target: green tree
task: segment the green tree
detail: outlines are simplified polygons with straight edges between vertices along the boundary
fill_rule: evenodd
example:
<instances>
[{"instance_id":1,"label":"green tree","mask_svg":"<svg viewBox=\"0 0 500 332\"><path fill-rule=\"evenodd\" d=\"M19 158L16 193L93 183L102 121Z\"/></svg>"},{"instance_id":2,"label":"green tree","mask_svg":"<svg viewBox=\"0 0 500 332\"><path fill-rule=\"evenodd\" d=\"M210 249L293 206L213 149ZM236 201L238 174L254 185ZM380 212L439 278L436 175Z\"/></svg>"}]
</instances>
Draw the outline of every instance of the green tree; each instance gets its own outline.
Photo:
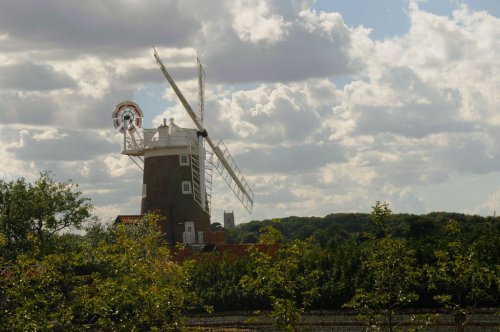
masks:
<instances>
[{"instance_id":1,"label":"green tree","mask_svg":"<svg viewBox=\"0 0 500 332\"><path fill-rule=\"evenodd\" d=\"M220 231L224 230L223 225L219 222L214 222L209 226L211 227L211 231Z\"/></svg>"},{"instance_id":2,"label":"green tree","mask_svg":"<svg viewBox=\"0 0 500 332\"><path fill-rule=\"evenodd\" d=\"M57 254L45 256L41 261L24 255L19 255L14 265L10 267L8 277L2 278L3 299L0 305L2 322L0 331L40 331L63 330L73 330L72 323L74 315L73 304L70 297L70 292L72 280L72 268L74 264L74 256Z\"/></svg>"},{"instance_id":3,"label":"green tree","mask_svg":"<svg viewBox=\"0 0 500 332\"><path fill-rule=\"evenodd\" d=\"M415 265L414 250L408 249L405 240L386 237L381 239L372 240L365 248L361 264L364 273L365 281L361 287L357 288L353 297L345 306L354 309L359 313L359 317L365 321L368 327L373 327L375 331L379 329L384 320L388 323L389 331L393 331L397 324L393 320L398 309L418 300L418 295L414 290L420 275L420 271Z\"/></svg>"},{"instance_id":4,"label":"green tree","mask_svg":"<svg viewBox=\"0 0 500 332\"><path fill-rule=\"evenodd\" d=\"M4 235L0 233L0 267L5 266L7 262L5 258L3 256L3 249L6 245L7 243L6 239Z\"/></svg>"},{"instance_id":5,"label":"green tree","mask_svg":"<svg viewBox=\"0 0 500 332\"><path fill-rule=\"evenodd\" d=\"M183 265L190 277L193 291L200 297L204 304L212 306L215 311L224 310L245 310L261 308L266 303L258 296L249 292L245 292L243 287L239 282L242 276L251 273L251 267L247 257L240 257L229 252L222 254L215 252L195 254L183 263Z\"/></svg>"},{"instance_id":6,"label":"green tree","mask_svg":"<svg viewBox=\"0 0 500 332\"><path fill-rule=\"evenodd\" d=\"M392 211L390 208L388 203L381 203L380 201L376 201L376 205L372 207L371 219L374 225L379 228L380 233L382 233L382 236L387 237L389 236L388 229L388 224L392 217Z\"/></svg>"},{"instance_id":7,"label":"green tree","mask_svg":"<svg viewBox=\"0 0 500 332\"><path fill-rule=\"evenodd\" d=\"M82 193L78 190L78 185L71 182L56 182L46 171L32 184L21 178L15 181L6 183L0 180L0 231L6 239L6 256L12 259L18 254L35 248L39 249L41 254L47 254L54 238L60 231L71 228L79 229L87 221L91 219L91 205L88 198L83 197Z\"/></svg>"},{"instance_id":8,"label":"green tree","mask_svg":"<svg viewBox=\"0 0 500 332\"><path fill-rule=\"evenodd\" d=\"M7 259L14 260L18 253L31 249L31 242L27 239L31 229L30 220L30 196L28 188L30 185L22 178L14 182L5 182L0 179L0 231L5 241L3 248L3 254Z\"/></svg>"},{"instance_id":9,"label":"green tree","mask_svg":"<svg viewBox=\"0 0 500 332\"><path fill-rule=\"evenodd\" d=\"M95 239L90 239L90 244L82 254L82 268L88 271L81 276L82 282L73 291L79 321L104 330L169 330L181 328L186 312L199 303L194 294L188 290L190 286L190 278L181 266L171 260L170 251L157 225L159 216L148 215L137 226L118 225L110 229L110 241L99 241L95 245Z\"/></svg>"},{"instance_id":10,"label":"green tree","mask_svg":"<svg viewBox=\"0 0 500 332\"><path fill-rule=\"evenodd\" d=\"M469 317L481 303L487 302L499 294L500 288L500 270L499 266L493 266L483 263L478 256L474 246L468 246L464 244L460 238L460 228L458 222L450 219L444 227L444 233L448 235L443 239L442 247L435 250L434 253L435 263L426 266L426 270L429 278L429 288L436 293L434 299L452 311L459 322L460 322L463 329Z\"/></svg>"},{"instance_id":11,"label":"green tree","mask_svg":"<svg viewBox=\"0 0 500 332\"><path fill-rule=\"evenodd\" d=\"M339 308L345 303L349 301L354 295L354 289L353 285L359 284L361 265L361 254L363 253L362 246L352 240L335 246L317 257L321 265L321 270L325 272L320 283L321 287L321 297L315 303L315 307L322 308Z\"/></svg>"},{"instance_id":12,"label":"green tree","mask_svg":"<svg viewBox=\"0 0 500 332\"><path fill-rule=\"evenodd\" d=\"M200 302L189 289L190 279L182 267L171 260L169 249L157 225L157 217L149 215L136 226L117 225L106 228L94 225L89 235L78 245L67 251L60 251L38 258L32 258L20 254L12 267L10 276L0 280L2 301L0 303L0 331L45 331L50 330L63 331L78 331L88 329L99 331L158 331L182 329L185 313Z\"/></svg>"},{"instance_id":13,"label":"green tree","mask_svg":"<svg viewBox=\"0 0 500 332\"><path fill-rule=\"evenodd\" d=\"M249 251L250 255L251 272L241 278L240 283L245 290L266 298L270 303L272 310L270 315L274 320L274 326L282 330L293 330L305 309L310 306L313 300L319 297L319 288L318 281L322 272L313 265L315 253L319 248L313 245L311 241L303 241L295 240L290 243L278 245L283 237L274 227L269 226L262 232L261 241L268 245L267 250L251 247ZM273 252L274 247L278 249Z\"/></svg>"},{"instance_id":14,"label":"green tree","mask_svg":"<svg viewBox=\"0 0 500 332\"><path fill-rule=\"evenodd\" d=\"M388 232L387 222L391 219L391 211L388 205L377 201L372 213L372 221L379 229L377 233L383 234L383 238L372 238L365 244L361 261L364 283L356 289L354 296L344 307L356 309L360 318L366 322L368 329L378 331L385 320L391 332L397 327L394 317L397 310L417 300L418 296L414 290L421 274L417 267L413 249L409 249L405 240L392 237Z\"/></svg>"}]
</instances>

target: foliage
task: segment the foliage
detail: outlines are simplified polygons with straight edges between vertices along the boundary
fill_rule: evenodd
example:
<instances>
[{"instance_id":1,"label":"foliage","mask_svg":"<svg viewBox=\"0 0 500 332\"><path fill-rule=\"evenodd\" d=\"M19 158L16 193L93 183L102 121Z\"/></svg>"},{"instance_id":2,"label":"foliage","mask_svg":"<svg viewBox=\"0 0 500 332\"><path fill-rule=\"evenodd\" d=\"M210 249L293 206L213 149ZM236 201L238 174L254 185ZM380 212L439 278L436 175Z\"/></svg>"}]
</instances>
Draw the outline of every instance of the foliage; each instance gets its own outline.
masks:
<instances>
[{"instance_id":1,"label":"foliage","mask_svg":"<svg viewBox=\"0 0 500 332\"><path fill-rule=\"evenodd\" d=\"M0 233L0 266L3 266L7 264L6 260L3 256L2 254L4 251L4 247L6 246L7 242L7 241L4 235Z\"/></svg>"},{"instance_id":2,"label":"foliage","mask_svg":"<svg viewBox=\"0 0 500 332\"><path fill-rule=\"evenodd\" d=\"M224 230L223 225L219 222L214 222L210 225L211 231L222 231Z\"/></svg>"},{"instance_id":3,"label":"foliage","mask_svg":"<svg viewBox=\"0 0 500 332\"><path fill-rule=\"evenodd\" d=\"M415 266L414 252L408 249L405 241L398 239L385 237L385 238L374 240L366 247L364 256L362 259L362 267L365 274L365 282L361 287L356 289L355 295L345 306L357 310L361 318L366 321L367 326L380 325L382 316L386 319L391 331L393 326L393 318L397 310L404 306L416 301L418 297L414 290L420 276L420 272Z\"/></svg>"},{"instance_id":4,"label":"foliage","mask_svg":"<svg viewBox=\"0 0 500 332\"><path fill-rule=\"evenodd\" d=\"M119 225L111 229L112 242L101 241L95 246L88 247L88 250L82 253L83 267L92 267L92 273L84 275L85 283L76 289L74 293L80 315L79 319L84 322L90 323L101 329L123 330L152 329L164 330L181 327L184 314L195 302L193 295L187 291L189 284L189 278L180 266L173 262L170 258L170 252L166 243L159 232L157 224L158 216L148 215L139 225L133 226Z\"/></svg>"},{"instance_id":5,"label":"foliage","mask_svg":"<svg viewBox=\"0 0 500 332\"><path fill-rule=\"evenodd\" d=\"M500 287L500 270L498 264L496 267L486 264L480 260L475 248L467 246L459 239L460 229L458 224L455 220L451 220L444 226L444 230L447 235L442 241L443 243L442 248L435 249L434 254L435 261L430 265L425 265L429 280L429 288L435 292L434 299L446 307L450 309L465 323L468 315L474 312L476 307L499 293Z\"/></svg>"},{"instance_id":6,"label":"foliage","mask_svg":"<svg viewBox=\"0 0 500 332\"><path fill-rule=\"evenodd\" d=\"M265 227L260 230L261 234L259 239L259 243L270 245L276 245L282 242L283 242L284 237L282 233L273 226L268 226L266 227Z\"/></svg>"},{"instance_id":7,"label":"foliage","mask_svg":"<svg viewBox=\"0 0 500 332\"><path fill-rule=\"evenodd\" d=\"M19 256L14 267L12 276L3 280L2 289L4 293L2 308L4 315L2 319L9 330L66 330L88 328L95 330L164 330L177 329L182 326L185 313L199 302L192 292L188 291L190 279L181 266L171 261L169 250L157 226L157 217L149 215L137 226L120 225L96 231L97 226L93 226L93 231L84 240L78 250L47 255L40 260ZM104 239L98 238L105 233Z\"/></svg>"},{"instance_id":8,"label":"foliage","mask_svg":"<svg viewBox=\"0 0 500 332\"><path fill-rule=\"evenodd\" d=\"M225 230L227 243L258 243L260 230L271 225L281 232L284 236L284 241L288 242L297 239L302 240L313 237L320 246L327 249L332 249L341 244L356 239L363 234L370 233L382 237L383 231L371 220L371 214L361 213L336 213L321 217L289 217L277 219L268 219L260 221L255 220L248 223L240 224L233 229ZM387 233L397 237L404 238L417 248L423 246L435 246L444 235L443 226L451 219L456 220L462 230L463 239L464 243L469 244L475 243L479 236L484 236L497 243L494 236L500 229L500 218L485 217L445 212L433 212L425 215L398 214L392 214L386 221L385 226ZM493 254L498 247L492 244L485 248ZM496 256L490 257L496 262ZM249 238L253 241L245 241Z\"/></svg>"},{"instance_id":9,"label":"foliage","mask_svg":"<svg viewBox=\"0 0 500 332\"><path fill-rule=\"evenodd\" d=\"M327 308L339 308L345 303L349 301L354 295L354 285L359 284L362 277L360 274L361 259L363 251L362 247L353 242L347 242L341 244L330 250L317 250L315 258L323 274L319 282L321 296L313 302L313 307L318 309Z\"/></svg>"},{"instance_id":10,"label":"foliage","mask_svg":"<svg viewBox=\"0 0 500 332\"><path fill-rule=\"evenodd\" d=\"M90 212L92 208L88 198L83 197L76 184L69 182L54 182L49 173L45 172L32 184L21 178L16 181L6 183L0 179L0 231L7 241L4 254L7 258L14 259L21 252L25 253L31 250L37 250L36 254L48 254L54 238L60 231L72 228L80 229L84 222L90 219Z\"/></svg>"},{"instance_id":11,"label":"foliage","mask_svg":"<svg viewBox=\"0 0 500 332\"><path fill-rule=\"evenodd\" d=\"M382 236L388 237L389 235L387 225L390 220L392 216L392 212L390 208L388 203L381 203L380 201L376 201L376 204L372 208L371 218L374 225L380 228Z\"/></svg>"},{"instance_id":12,"label":"foliage","mask_svg":"<svg viewBox=\"0 0 500 332\"><path fill-rule=\"evenodd\" d=\"M260 308L267 305L266 301L255 294L251 293L245 292L239 281L243 275L250 273L250 267L247 257L239 257L230 253L221 254L211 252L209 253L200 253L194 255L183 263L186 272L191 278L191 289L202 299L204 304L212 307L215 311L244 309L246 310Z\"/></svg>"},{"instance_id":13,"label":"foliage","mask_svg":"<svg viewBox=\"0 0 500 332\"><path fill-rule=\"evenodd\" d=\"M394 330L395 325L393 319L397 310L403 306L416 301L418 297L414 290L421 272L415 266L414 251L408 248L405 240L394 238L387 233L387 223L391 216L391 212L388 205L377 202L373 208L372 217L374 224L379 227L384 235L381 239L374 238L370 240L364 248L364 254L361 261L365 283L357 288L353 297L345 306L356 310L360 318L366 322L367 327L377 329L381 324L383 316L386 320L390 331Z\"/></svg>"},{"instance_id":14,"label":"foliage","mask_svg":"<svg viewBox=\"0 0 500 332\"><path fill-rule=\"evenodd\" d=\"M313 254L317 248L309 241L302 241L296 240L289 244L280 246L274 254L271 249L267 251L252 246L249 251L250 257L251 273L244 275L239 282L247 292L254 293L269 300L272 310L270 315L274 320L274 325L281 330L292 330L306 308L310 306L313 300L319 297L318 281L322 272L314 266ZM261 237L261 242L269 241L270 249L278 243L282 236L274 227L269 226Z\"/></svg>"},{"instance_id":15,"label":"foliage","mask_svg":"<svg viewBox=\"0 0 500 332\"><path fill-rule=\"evenodd\" d=\"M65 329L69 331L74 312L69 296L71 276L66 273L73 262L62 255L50 255L45 257L40 261L21 255L17 260L11 271L11 275L7 280L3 279L3 300L1 305L3 326L7 331L29 331Z\"/></svg>"},{"instance_id":16,"label":"foliage","mask_svg":"<svg viewBox=\"0 0 500 332\"><path fill-rule=\"evenodd\" d=\"M175 263L157 225L159 216L149 215L136 226L113 225L106 228L97 222L90 224L82 236L65 231L71 228L81 228L90 218L91 205L73 183L56 183L47 172L32 184L22 179L11 182L0 181L0 266L9 265L0 279L0 331L49 330L181 330L186 313L192 310L270 309L276 326L283 330L292 330L306 308L335 309L344 306L357 310L370 328L378 329L386 321L390 329L398 328L391 320L401 307L444 307L452 310L464 321L479 306L500 307L500 223L498 218L471 216L454 213L434 212L426 215L392 214L388 204L376 202L371 214L351 213L336 213L323 217L295 217L251 222L226 231L229 241L258 243L243 256L215 252L194 254L182 263ZM409 323L421 328L437 319L432 315L415 315ZM223 226L214 222L214 229Z\"/></svg>"}]
</instances>

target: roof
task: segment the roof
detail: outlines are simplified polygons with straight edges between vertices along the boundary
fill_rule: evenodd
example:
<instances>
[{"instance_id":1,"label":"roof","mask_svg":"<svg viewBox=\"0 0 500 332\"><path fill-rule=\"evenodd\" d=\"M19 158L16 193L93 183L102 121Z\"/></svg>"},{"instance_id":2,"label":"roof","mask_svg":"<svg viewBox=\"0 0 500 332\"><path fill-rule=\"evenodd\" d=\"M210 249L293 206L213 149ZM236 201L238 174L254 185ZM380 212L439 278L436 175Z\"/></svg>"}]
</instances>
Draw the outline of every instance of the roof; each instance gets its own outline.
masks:
<instances>
[{"instance_id":1,"label":"roof","mask_svg":"<svg viewBox=\"0 0 500 332\"><path fill-rule=\"evenodd\" d=\"M115 220L115 224L121 223L126 224L137 224L143 217L143 215L118 215Z\"/></svg>"}]
</instances>

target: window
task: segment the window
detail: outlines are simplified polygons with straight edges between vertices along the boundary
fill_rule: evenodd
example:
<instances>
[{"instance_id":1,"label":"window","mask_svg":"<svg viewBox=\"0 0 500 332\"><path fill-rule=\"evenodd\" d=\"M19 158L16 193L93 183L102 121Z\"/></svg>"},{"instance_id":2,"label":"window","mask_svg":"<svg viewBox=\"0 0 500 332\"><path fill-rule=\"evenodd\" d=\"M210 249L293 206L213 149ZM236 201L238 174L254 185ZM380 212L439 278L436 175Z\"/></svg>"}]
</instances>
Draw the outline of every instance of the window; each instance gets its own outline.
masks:
<instances>
[{"instance_id":1,"label":"window","mask_svg":"<svg viewBox=\"0 0 500 332\"><path fill-rule=\"evenodd\" d=\"M143 198L146 197L147 189L147 185L145 184L143 184L142 191L142 196Z\"/></svg>"},{"instance_id":2,"label":"window","mask_svg":"<svg viewBox=\"0 0 500 332\"><path fill-rule=\"evenodd\" d=\"M191 186L191 182L189 181L183 181L182 184L182 193L185 194L190 194L192 193Z\"/></svg>"},{"instance_id":3,"label":"window","mask_svg":"<svg viewBox=\"0 0 500 332\"><path fill-rule=\"evenodd\" d=\"M189 160L188 155L181 155L179 156L180 158L180 165L183 166L189 166Z\"/></svg>"}]
</instances>

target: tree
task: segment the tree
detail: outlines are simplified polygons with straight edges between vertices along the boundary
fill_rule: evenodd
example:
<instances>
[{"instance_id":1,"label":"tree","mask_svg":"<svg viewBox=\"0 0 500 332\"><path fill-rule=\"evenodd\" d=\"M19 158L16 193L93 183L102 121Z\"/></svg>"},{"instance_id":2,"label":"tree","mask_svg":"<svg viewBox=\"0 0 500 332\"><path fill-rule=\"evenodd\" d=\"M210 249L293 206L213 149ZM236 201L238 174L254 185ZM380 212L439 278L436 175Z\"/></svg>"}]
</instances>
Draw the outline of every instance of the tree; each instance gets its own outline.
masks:
<instances>
[{"instance_id":1,"label":"tree","mask_svg":"<svg viewBox=\"0 0 500 332\"><path fill-rule=\"evenodd\" d=\"M79 324L89 324L101 330L167 330L180 329L186 312L199 303L195 295L188 290L190 286L190 278L182 267L171 260L170 250L158 227L159 216L147 215L138 225L130 226L121 224L110 228L109 241L99 240L95 245L95 239L90 239L89 245L82 253L82 268L85 272L80 278L82 280L72 293L75 298L75 304ZM99 233L94 230L93 235Z\"/></svg>"},{"instance_id":2,"label":"tree","mask_svg":"<svg viewBox=\"0 0 500 332\"><path fill-rule=\"evenodd\" d=\"M40 261L22 254L17 257L14 265L10 269L9 276L2 278L2 300L0 304L0 318L1 324L0 331L32 331L71 330L74 313L73 304L69 295L73 276L71 272L74 265L74 254L66 255L58 254L45 256Z\"/></svg>"},{"instance_id":3,"label":"tree","mask_svg":"<svg viewBox=\"0 0 500 332\"><path fill-rule=\"evenodd\" d=\"M356 289L355 293L351 300L343 306L355 309L358 313L360 318L365 321L369 329L378 330L383 323L381 317L385 318L390 332L394 331L395 326L394 315L399 308L417 300L418 296L414 290L420 276L420 272L416 265L414 251L408 248L405 240L392 237L388 232L387 223L391 217L391 211L388 204L377 201L372 213L372 221L379 229L377 233L382 234L383 238L371 238L364 248L364 254L361 260L365 283Z\"/></svg>"},{"instance_id":4,"label":"tree","mask_svg":"<svg viewBox=\"0 0 500 332\"><path fill-rule=\"evenodd\" d=\"M388 203L381 203L380 201L376 201L376 205L372 207L371 219L374 225L379 228L379 230L382 234L382 236L387 237L389 236L388 229L388 223L392 217L392 212L390 208Z\"/></svg>"},{"instance_id":5,"label":"tree","mask_svg":"<svg viewBox=\"0 0 500 332\"><path fill-rule=\"evenodd\" d=\"M266 302L252 292L245 292L243 287L239 282L242 276L251 272L251 267L247 257L241 257L230 252L226 252L222 254L217 252L195 254L183 262L183 266L191 278L191 286L194 292L200 297L204 304L212 306L215 311L228 310L248 310L261 308Z\"/></svg>"},{"instance_id":6,"label":"tree","mask_svg":"<svg viewBox=\"0 0 500 332\"><path fill-rule=\"evenodd\" d=\"M199 302L197 298L188 290L190 279L182 267L171 260L169 248L159 231L157 217L148 215L136 226L119 225L97 231L98 226L93 225L93 230L77 250L67 252L59 251L37 259L19 255L16 260L10 277L0 279L0 331L78 331L82 330L109 331L166 331L181 329L185 313Z\"/></svg>"},{"instance_id":7,"label":"tree","mask_svg":"<svg viewBox=\"0 0 500 332\"><path fill-rule=\"evenodd\" d=\"M361 266L360 262L362 251L362 247L353 240L339 244L320 255L316 258L321 265L321 270L325 271L320 282L321 288L321 296L319 300L315 302L315 306L322 308L339 308L353 297L354 293L354 285L359 284Z\"/></svg>"},{"instance_id":8,"label":"tree","mask_svg":"<svg viewBox=\"0 0 500 332\"><path fill-rule=\"evenodd\" d=\"M71 182L56 182L49 173L43 172L33 184L27 182L23 178L10 182L0 181L0 231L7 240L6 249L11 260L18 254L31 249L35 246L39 248L41 254L46 254L54 235L65 229L74 228L79 229L85 221L90 220L92 206L89 201L78 189L78 185Z\"/></svg>"},{"instance_id":9,"label":"tree","mask_svg":"<svg viewBox=\"0 0 500 332\"><path fill-rule=\"evenodd\" d=\"M459 236L460 232L460 228L457 221L453 220L449 220L443 228L446 235L442 242L442 248L438 248L434 251L435 263L425 266L429 280L429 288L437 294L433 298L454 313L456 318L462 329L466 323L469 315L471 315L480 304L494 299L499 290L500 284L499 282L500 278L498 266L490 265L483 263L478 256L475 248L464 244Z\"/></svg>"},{"instance_id":10,"label":"tree","mask_svg":"<svg viewBox=\"0 0 500 332\"><path fill-rule=\"evenodd\" d=\"M3 253L6 259L11 260L16 257L19 252L27 251L31 246L31 242L27 239L30 232L30 199L28 190L29 184L22 178L14 182L6 183L0 179L0 232L4 239L5 243L3 247Z\"/></svg>"},{"instance_id":11,"label":"tree","mask_svg":"<svg viewBox=\"0 0 500 332\"><path fill-rule=\"evenodd\" d=\"M310 306L313 300L319 297L319 289L318 280L323 273L313 265L315 253L319 248L313 245L311 241L304 241L296 240L287 244L281 244L275 253L271 251L260 250L255 247L250 247L250 261L252 272L242 277L240 283L246 291L256 294L265 298L270 302L272 310L270 315L274 320L274 326L282 330L293 330L305 309ZM261 242L269 245L269 249L276 248L284 236L272 226L269 226L262 231Z\"/></svg>"},{"instance_id":12,"label":"tree","mask_svg":"<svg viewBox=\"0 0 500 332\"><path fill-rule=\"evenodd\" d=\"M222 224L219 222L215 222L211 224L211 231L222 231L224 229Z\"/></svg>"},{"instance_id":13,"label":"tree","mask_svg":"<svg viewBox=\"0 0 500 332\"><path fill-rule=\"evenodd\" d=\"M414 302L418 299L418 295L414 290L421 272L415 267L414 251L407 248L406 241L398 239L386 237L381 239L372 240L365 248L365 252L362 261L362 268L365 274L365 283L360 287L356 289L355 294L346 307L355 309L363 320L370 326L378 328L382 322L382 316L386 320L390 331L394 331L395 326L394 317L397 310L404 306Z\"/></svg>"}]
</instances>

